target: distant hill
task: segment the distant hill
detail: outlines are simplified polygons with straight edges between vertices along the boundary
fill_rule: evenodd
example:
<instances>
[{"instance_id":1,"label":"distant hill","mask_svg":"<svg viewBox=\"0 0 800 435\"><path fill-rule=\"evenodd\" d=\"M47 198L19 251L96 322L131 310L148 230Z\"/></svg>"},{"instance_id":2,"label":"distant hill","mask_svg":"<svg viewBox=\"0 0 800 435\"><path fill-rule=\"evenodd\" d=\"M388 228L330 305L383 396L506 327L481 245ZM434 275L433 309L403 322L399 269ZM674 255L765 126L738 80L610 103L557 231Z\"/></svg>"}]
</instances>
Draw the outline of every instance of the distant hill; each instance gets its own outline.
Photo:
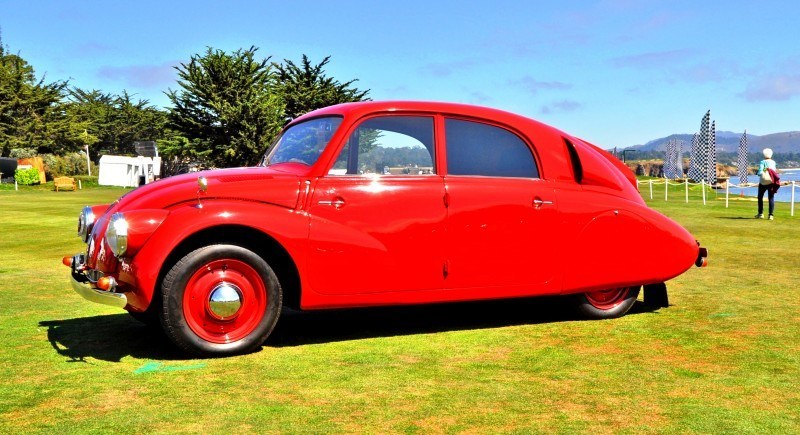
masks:
<instances>
[{"instance_id":1,"label":"distant hill","mask_svg":"<svg viewBox=\"0 0 800 435\"><path fill-rule=\"evenodd\" d=\"M800 131L776 133L759 136L750 134L747 135L748 147L748 152L758 152L765 148L772 148L775 153L800 153ZM641 145L637 145L626 148L635 150L646 151L665 151L667 142L672 139L678 139L685 142L681 149L685 152L689 152L693 134L674 134L669 136L653 140ZM716 132L716 147L718 151L729 152L737 152L742 133L738 133L723 131Z\"/></svg>"}]
</instances>

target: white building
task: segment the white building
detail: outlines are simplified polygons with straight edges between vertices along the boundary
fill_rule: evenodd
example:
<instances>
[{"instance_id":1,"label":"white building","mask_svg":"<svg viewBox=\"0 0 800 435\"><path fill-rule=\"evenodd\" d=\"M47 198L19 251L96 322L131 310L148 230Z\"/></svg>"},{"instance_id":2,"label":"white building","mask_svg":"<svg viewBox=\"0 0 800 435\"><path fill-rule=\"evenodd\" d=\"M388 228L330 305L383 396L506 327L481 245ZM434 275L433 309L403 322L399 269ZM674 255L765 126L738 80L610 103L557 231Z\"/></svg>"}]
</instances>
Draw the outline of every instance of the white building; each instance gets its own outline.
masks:
<instances>
[{"instance_id":1,"label":"white building","mask_svg":"<svg viewBox=\"0 0 800 435\"><path fill-rule=\"evenodd\" d=\"M160 175L160 157L132 157L108 155L104 155L100 158L99 165L98 185L129 187L137 187L140 183L140 177L144 177L145 183L149 183Z\"/></svg>"}]
</instances>

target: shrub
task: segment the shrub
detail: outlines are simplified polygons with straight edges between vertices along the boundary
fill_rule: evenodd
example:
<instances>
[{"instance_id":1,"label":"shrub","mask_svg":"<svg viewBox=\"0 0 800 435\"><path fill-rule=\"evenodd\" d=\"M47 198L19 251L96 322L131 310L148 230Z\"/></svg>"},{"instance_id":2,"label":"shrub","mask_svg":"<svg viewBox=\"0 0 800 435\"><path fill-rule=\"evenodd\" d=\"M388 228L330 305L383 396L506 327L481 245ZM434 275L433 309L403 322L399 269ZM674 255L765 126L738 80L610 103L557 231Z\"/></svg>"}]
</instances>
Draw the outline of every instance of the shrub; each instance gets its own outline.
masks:
<instances>
[{"instance_id":1,"label":"shrub","mask_svg":"<svg viewBox=\"0 0 800 435\"><path fill-rule=\"evenodd\" d=\"M35 168L29 168L27 169L17 169L14 176L16 181L19 185L32 185L40 183L39 171Z\"/></svg>"},{"instance_id":2,"label":"shrub","mask_svg":"<svg viewBox=\"0 0 800 435\"><path fill-rule=\"evenodd\" d=\"M49 154L45 154L41 156L44 160L47 179L53 179L59 176L68 176L87 175L86 163L86 159L85 155L78 153L70 153L62 156ZM98 174L98 166L91 162L92 174Z\"/></svg>"},{"instance_id":3,"label":"shrub","mask_svg":"<svg viewBox=\"0 0 800 435\"><path fill-rule=\"evenodd\" d=\"M22 159L36 157L37 153L35 148L14 148L10 150L9 157L18 159Z\"/></svg>"},{"instance_id":4,"label":"shrub","mask_svg":"<svg viewBox=\"0 0 800 435\"><path fill-rule=\"evenodd\" d=\"M63 174L54 173L52 168L55 168L57 164L57 157L52 154L42 154L38 156L42 158L44 164L45 174L47 180L51 180Z\"/></svg>"},{"instance_id":5,"label":"shrub","mask_svg":"<svg viewBox=\"0 0 800 435\"><path fill-rule=\"evenodd\" d=\"M98 186L98 175L87 176L89 175L76 175L72 177L78 182L79 180L84 188L89 187L94 187Z\"/></svg>"}]
</instances>

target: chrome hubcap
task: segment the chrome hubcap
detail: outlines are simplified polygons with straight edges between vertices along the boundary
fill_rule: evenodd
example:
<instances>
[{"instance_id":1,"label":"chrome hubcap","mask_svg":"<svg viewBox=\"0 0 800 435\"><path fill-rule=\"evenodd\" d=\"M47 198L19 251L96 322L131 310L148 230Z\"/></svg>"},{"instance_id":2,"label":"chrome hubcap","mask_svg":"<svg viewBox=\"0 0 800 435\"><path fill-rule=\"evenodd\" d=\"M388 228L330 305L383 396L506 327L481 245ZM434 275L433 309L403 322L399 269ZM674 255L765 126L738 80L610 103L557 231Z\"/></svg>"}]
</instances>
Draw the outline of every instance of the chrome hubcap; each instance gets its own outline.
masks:
<instances>
[{"instance_id":1,"label":"chrome hubcap","mask_svg":"<svg viewBox=\"0 0 800 435\"><path fill-rule=\"evenodd\" d=\"M210 293L208 304L208 308L211 315L220 320L228 320L234 318L239 311L242 305L242 294L240 289L236 286L230 283L222 282L213 289Z\"/></svg>"}]
</instances>

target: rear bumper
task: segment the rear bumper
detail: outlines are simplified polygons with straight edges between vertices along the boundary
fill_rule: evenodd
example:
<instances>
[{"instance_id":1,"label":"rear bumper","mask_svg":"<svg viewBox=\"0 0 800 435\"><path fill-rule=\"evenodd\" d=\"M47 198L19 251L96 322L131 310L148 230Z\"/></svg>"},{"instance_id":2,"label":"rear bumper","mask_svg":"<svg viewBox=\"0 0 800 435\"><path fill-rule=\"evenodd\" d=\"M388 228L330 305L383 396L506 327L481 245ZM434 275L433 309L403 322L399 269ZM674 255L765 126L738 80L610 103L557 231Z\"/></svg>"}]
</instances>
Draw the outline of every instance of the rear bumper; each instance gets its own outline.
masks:
<instances>
[{"instance_id":1,"label":"rear bumper","mask_svg":"<svg viewBox=\"0 0 800 435\"><path fill-rule=\"evenodd\" d=\"M707 249L703 247L699 247L698 256L694 264L698 267L703 267L707 266L708 262L708 253ZM698 244L699 246L699 241Z\"/></svg>"},{"instance_id":2,"label":"rear bumper","mask_svg":"<svg viewBox=\"0 0 800 435\"><path fill-rule=\"evenodd\" d=\"M127 297L123 294L95 289L87 279L79 274L72 272L70 278L71 284L74 291L84 298L92 302L116 307L124 309L127 305Z\"/></svg>"}]
</instances>

